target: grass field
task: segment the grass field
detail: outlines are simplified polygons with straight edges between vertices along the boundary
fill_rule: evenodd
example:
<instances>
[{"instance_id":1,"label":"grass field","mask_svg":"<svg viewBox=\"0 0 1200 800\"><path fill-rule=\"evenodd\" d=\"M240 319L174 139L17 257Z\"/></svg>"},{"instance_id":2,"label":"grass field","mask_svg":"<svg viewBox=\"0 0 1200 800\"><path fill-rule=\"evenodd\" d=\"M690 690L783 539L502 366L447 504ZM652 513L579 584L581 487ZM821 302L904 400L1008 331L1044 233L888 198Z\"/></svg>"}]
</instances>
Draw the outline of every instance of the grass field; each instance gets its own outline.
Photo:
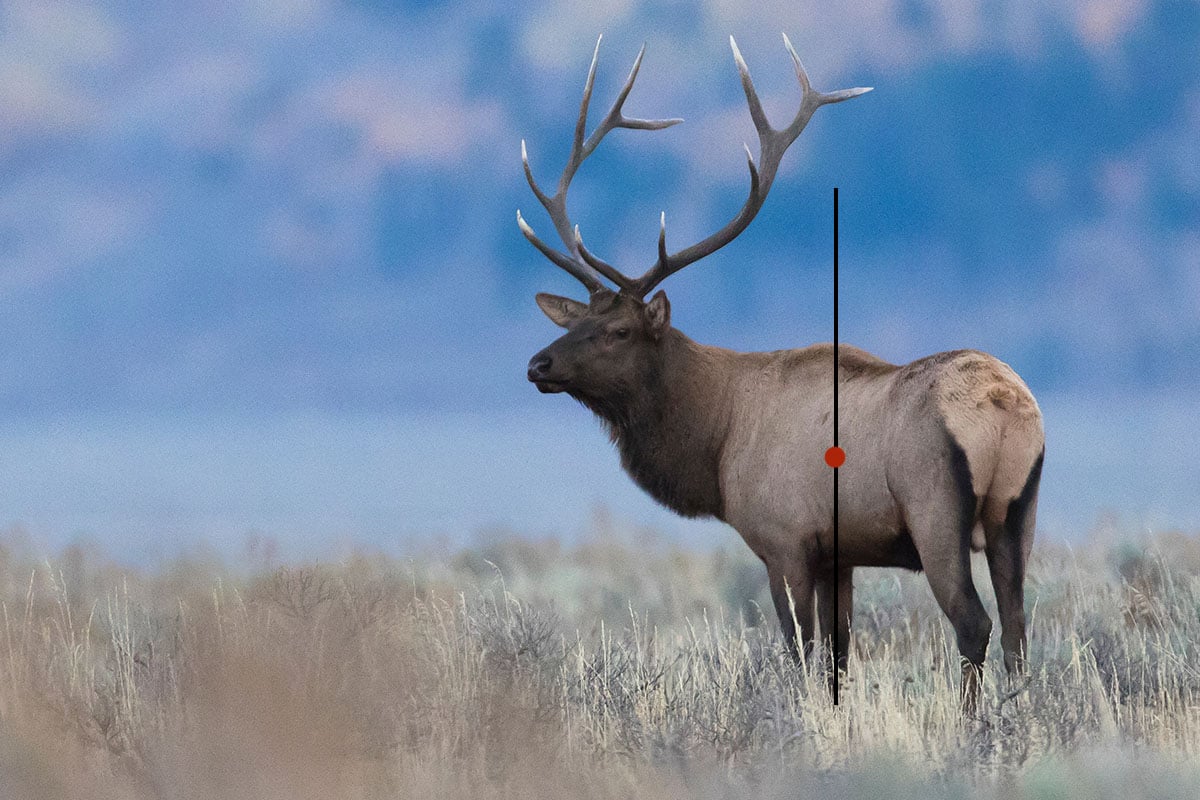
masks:
<instances>
[{"instance_id":1,"label":"grass field","mask_svg":"<svg viewBox=\"0 0 1200 800\"><path fill-rule=\"evenodd\" d=\"M1200 538L1179 535L1077 548L1038 543L1027 589L1033 680L1012 698L992 641L982 714L964 723L958 713L958 656L921 575L866 569L856 575L854 647L840 708L831 705L822 677L792 663L781 647L759 567L731 533L728 548L701 553L664 542L649 532L603 530L576 545L495 535L453 554L398 560L363 555L336 563L279 566L257 556L235 566L208 560L181 561L148 574L115 568L90 549L76 546L42 563L11 533L0 547L0 798L683 798L869 797L1196 798L1200 787Z\"/></svg>"}]
</instances>

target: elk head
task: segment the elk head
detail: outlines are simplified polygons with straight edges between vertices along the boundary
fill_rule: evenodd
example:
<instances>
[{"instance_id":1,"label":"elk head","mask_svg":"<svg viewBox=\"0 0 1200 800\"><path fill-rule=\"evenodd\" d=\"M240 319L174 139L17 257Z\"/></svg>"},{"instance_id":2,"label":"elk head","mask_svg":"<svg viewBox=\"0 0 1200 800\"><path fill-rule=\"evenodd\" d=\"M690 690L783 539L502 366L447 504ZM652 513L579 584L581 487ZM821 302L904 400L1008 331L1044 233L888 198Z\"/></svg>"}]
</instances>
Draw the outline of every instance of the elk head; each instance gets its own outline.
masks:
<instances>
[{"instance_id":1,"label":"elk head","mask_svg":"<svg viewBox=\"0 0 1200 800\"><path fill-rule=\"evenodd\" d=\"M569 391L579 397L599 399L612 394L629 394L639 386L650 385L657 374L656 366L659 343L669 327L670 308L665 293L660 290L649 302L624 294L604 290L592 294L589 303L582 303L568 298L541 293L536 296L539 306L553 322L567 329L566 333L531 359L528 369L528 379L543 393Z\"/></svg>"},{"instance_id":2,"label":"elk head","mask_svg":"<svg viewBox=\"0 0 1200 800\"><path fill-rule=\"evenodd\" d=\"M661 215L656 262L639 278L632 278L590 252L583 243L578 226L572 224L567 213L567 191L575 173L608 132L616 128L659 130L683 121L679 119L646 120L626 117L621 110L639 71L645 48L639 51L629 75L611 108L590 136L586 136L588 108L594 84L600 40L596 46L587 77L570 153L554 195L546 195L532 175L525 144L522 140L522 163L530 188L550 217L567 251L552 248L539 239L518 210L517 221L523 234L545 257L580 281L589 290L588 304L555 295L537 294L538 305L551 320L568 332L530 359L527 377L543 392L567 392L586 401L599 402L653 382L659 374L660 353L670 326L670 306L661 289L648 302L644 298L667 277L731 242L749 225L765 201L784 153L800 134L817 108L866 93L870 88L856 88L827 93L815 91L787 35L783 36L802 90L800 108L787 128L772 129L762 108L747 67L732 36L730 43L759 142L760 163L757 167L749 148L745 147L750 179L749 195L739 212L723 227L696 244L669 254L666 243L665 212ZM618 288L615 292L604 284L605 278Z\"/></svg>"}]
</instances>

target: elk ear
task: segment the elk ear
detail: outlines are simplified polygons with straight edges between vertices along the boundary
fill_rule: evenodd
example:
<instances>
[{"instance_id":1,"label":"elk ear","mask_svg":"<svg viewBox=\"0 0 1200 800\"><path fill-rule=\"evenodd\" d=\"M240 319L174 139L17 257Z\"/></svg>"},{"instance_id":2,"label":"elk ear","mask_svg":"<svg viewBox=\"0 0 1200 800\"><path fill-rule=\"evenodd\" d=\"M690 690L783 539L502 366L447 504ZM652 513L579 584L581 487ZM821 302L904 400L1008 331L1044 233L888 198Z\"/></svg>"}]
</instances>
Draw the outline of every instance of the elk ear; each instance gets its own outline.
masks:
<instances>
[{"instance_id":1,"label":"elk ear","mask_svg":"<svg viewBox=\"0 0 1200 800\"><path fill-rule=\"evenodd\" d=\"M538 293L535 298L538 305L550 320L560 327L569 328L586 314L589 305L565 297L544 293Z\"/></svg>"},{"instance_id":2,"label":"elk ear","mask_svg":"<svg viewBox=\"0 0 1200 800\"><path fill-rule=\"evenodd\" d=\"M664 291L660 289L646 305L644 311L648 330L655 339L660 338L670 326L670 304Z\"/></svg>"}]
</instances>

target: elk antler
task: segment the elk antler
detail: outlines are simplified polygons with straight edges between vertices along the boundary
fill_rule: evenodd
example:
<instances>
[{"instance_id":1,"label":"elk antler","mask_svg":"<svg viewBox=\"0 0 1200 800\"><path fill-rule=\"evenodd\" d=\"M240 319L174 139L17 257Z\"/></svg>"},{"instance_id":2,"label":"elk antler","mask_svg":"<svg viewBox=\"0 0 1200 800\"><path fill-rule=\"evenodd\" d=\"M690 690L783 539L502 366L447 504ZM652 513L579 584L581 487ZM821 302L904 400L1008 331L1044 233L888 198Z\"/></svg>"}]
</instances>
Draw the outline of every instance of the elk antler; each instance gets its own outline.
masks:
<instances>
[{"instance_id":1,"label":"elk antler","mask_svg":"<svg viewBox=\"0 0 1200 800\"><path fill-rule=\"evenodd\" d=\"M771 128L751 80L748 68L732 36L730 42L751 115L759 137L760 166L756 166L747 145L746 152L751 184L749 195L741 209L725 226L701 241L672 254L667 253L665 237L665 213L661 216L657 261L641 278L631 279L584 248L577 226L572 227L566 213L566 191L575 172L607 132L616 126L652 130L668 127L683 120L678 119L653 121L626 119L621 112L621 107L631 88L641 63L643 47L615 104L601 124L587 141L583 140L587 108L593 84L599 41L590 68L571 154L554 197L547 197L533 179L522 141L522 155L526 175L532 189L548 212L571 255L554 250L540 241L518 212L518 223L526 237L548 258L578 279L593 293L603 289L601 274L620 287L622 292L643 298L668 276L723 247L745 230L764 203L784 154L806 126L815 110L823 105L840 102L868 92L872 88L854 88L825 93L813 89L807 74L788 37L784 34L784 42L792 58L802 93L800 108L791 123L781 131Z\"/></svg>"},{"instance_id":2,"label":"elk antler","mask_svg":"<svg viewBox=\"0 0 1200 800\"><path fill-rule=\"evenodd\" d=\"M632 281L610 265L594 257L581 258L582 249L577 226L572 226L566 208L567 193L571 181L584 160L592 153L606 134L617 127L644 130L658 130L680 123L683 119L648 120L624 117L622 108L637 76L645 49L644 44L636 57L629 75L616 100L597 128L585 139L588 108L593 89L601 37L598 37L586 82L570 154L554 195L550 197L540 189L532 174L524 140L522 140L522 159L525 175L534 194L547 211L568 251L564 253L551 248L539 239L517 210L517 221L523 234L545 256L584 284L592 294L605 289L600 276L606 277L624 290L632 289Z\"/></svg>"},{"instance_id":3,"label":"elk antler","mask_svg":"<svg viewBox=\"0 0 1200 800\"><path fill-rule=\"evenodd\" d=\"M722 228L701 241L671 255L667 255L665 244L665 213L661 219L657 262L641 277L634 282L629 291L642 298L667 277L694 262L716 251L737 237L751 222L765 201L784 153L804 129L815 110L823 105L843 101L868 92L871 88L855 88L823 93L813 89L806 72L788 37L784 34L783 39L793 61L797 77L802 89L802 101L796 116L786 128L777 131L770 126L753 85L748 68L732 36L730 42L752 119L758 133L760 149L760 167L756 168L748 147L746 152L751 184L748 198L736 216Z\"/></svg>"}]
</instances>

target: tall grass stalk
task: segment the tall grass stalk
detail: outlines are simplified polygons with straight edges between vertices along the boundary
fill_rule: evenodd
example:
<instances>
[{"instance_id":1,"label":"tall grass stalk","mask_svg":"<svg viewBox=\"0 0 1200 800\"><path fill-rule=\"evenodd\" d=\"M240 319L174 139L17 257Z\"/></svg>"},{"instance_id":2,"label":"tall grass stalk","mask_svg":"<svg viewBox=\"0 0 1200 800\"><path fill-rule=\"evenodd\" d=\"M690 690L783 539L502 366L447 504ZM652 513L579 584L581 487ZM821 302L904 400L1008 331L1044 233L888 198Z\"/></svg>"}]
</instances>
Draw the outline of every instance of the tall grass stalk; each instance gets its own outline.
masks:
<instances>
[{"instance_id":1,"label":"tall grass stalk","mask_svg":"<svg viewBox=\"0 0 1200 800\"><path fill-rule=\"evenodd\" d=\"M1028 586L1031 670L1027 680L1012 683L992 652L979 716L960 718L954 640L920 576L867 570L857 579L851 660L838 707L833 705L817 660L798 664L784 651L753 563L731 552L689 552L654 540L561 544L501 538L449 557L399 563L380 557L356 557L337 564L293 565L246 575L209 564L175 564L149 575L64 553L61 563L30 563L0 546L0 797L203 798L564 797L792 797L805 788L827 796L958 797L1195 797L1200 786L1200 554L1196 538L1178 537L1080 549L1039 546Z\"/></svg>"}]
</instances>

